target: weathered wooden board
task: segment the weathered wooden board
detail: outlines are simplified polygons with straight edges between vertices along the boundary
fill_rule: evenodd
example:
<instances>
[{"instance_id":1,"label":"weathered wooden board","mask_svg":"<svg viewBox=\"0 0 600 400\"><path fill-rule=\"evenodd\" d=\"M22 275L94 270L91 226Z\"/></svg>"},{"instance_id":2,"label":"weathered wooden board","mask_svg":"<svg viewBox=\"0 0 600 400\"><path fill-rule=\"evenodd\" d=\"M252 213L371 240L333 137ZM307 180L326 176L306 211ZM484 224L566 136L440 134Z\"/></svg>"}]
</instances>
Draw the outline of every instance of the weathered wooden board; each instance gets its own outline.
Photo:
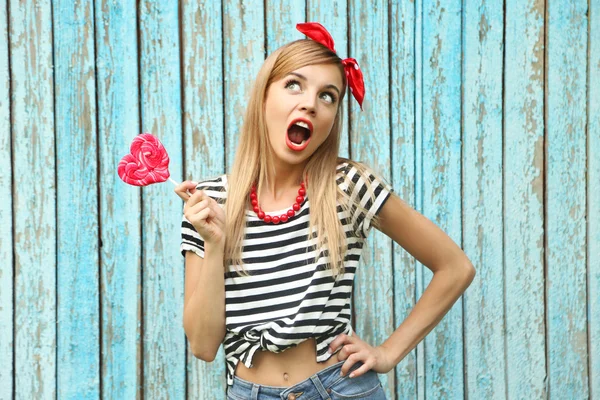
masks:
<instances>
[{"instance_id":1,"label":"weathered wooden board","mask_svg":"<svg viewBox=\"0 0 600 400\"><path fill-rule=\"evenodd\" d=\"M0 261L0 314L0 366L0 398L5 399L11 398L14 388L13 384L14 366L13 362L14 346L14 327L13 312L15 306L13 300L14 287L13 230L12 151L10 86L11 82L9 61L8 16L7 4L6 0L0 0Z\"/></svg>"},{"instance_id":2,"label":"weathered wooden board","mask_svg":"<svg viewBox=\"0 0 600 400\"><path fill-rule=\"evenodd\" d=\"M589 375L590 399L598 398L600 394L600 259L600 208L600 1L592 0L588 11L589 23L588 53L587 118L587 160L588 164L587 181L587 215L588 227L587 250L588 290L587 294L588 304L588 333Z\"/></svg>"},{"instance_id":3,"label":"weathered wooden board","mask_svg":"<svg viewBox=\"0 0 600 400\"><path fill-rule=\"evenodd\" d=\"M463 122L462 158L463 248L477 268L478 274L464 297L464 329L465 365L469 366L467 370L465 385L469 397L480 399L495 399L506 398L506 373L504 329L503 225L502 167L503 159L502 99L503 73L503 1L466 1L464 8L462 80L463 90L462 108Z\"/></svg>"},{"instance_id":4,"label":"weathered wooden board","mask_svg":"<svg viewBox=\"0 0 600 400\"><path fill-rule=\"evenodd\" d=\"M103 398L142 398L143 393L142 344L142 308L141 261L143 245L141 239L141 189L126 184L118 177L116 168L121 158L127 154L132 140L141 132L140 121L140 112L137 15L135 2L115 2L104 0L94 2L95 7L97 107L98 111L97 122L99 161L99 200L101 224L100 280L101 340L101 392Z\"/></svg>"},{"instance_id":5,"label":"weathered wooden board","mask_svg":"<svg viewBox=\"0 0 600 400\"><path fill-rule=\"evenodd\" d=\"M600 216L600 17L598 1L459 2L269 1L138 1L0 1L0 260L0 398L224 398L225 372L223 348L212 364L194 359L182 327L184 264L179 251L182 204L169 182L140 189L122 183L115 168L137 133L155 133L169 150L171 176L177 181L203 179L230 171L251 86L266 55L287 42L304 37L294 26L298 22L319 21L332 33L340 58L355 57L365 75L366 93L363 112L347 92L340 155L367 163L393 185L396 194L439 226L464 249L478 272L474 282L439 324L393 371L380 377L389 398L595 398L600 392ZM431 272L377 230L373 230L356 278L354 324L357 335L374 345L381 344L405 320L431 279Z\"/></svg>"},{"instance_id":6,"label":"weathered wooden board","mask_svg":"<svg viewBox=\"0 0 600 400\"><path fill-rule=\"evenodd\" d=\"M230 171L233 164L241 127L252 84L265 58L265 46L264 1L254 0L224 0L223 33L224 40L223 57L223 73L225 77L224 88L225 137L225 161L226 171Z\"/></svg>"},{"instance_id":7,"label":"weathered wooden board","mask_svg":"<svg viewBox=\"0 0 600 400\"><path fill-rule=\"evenodd\" d=\"M589 398L586 271L586 155L587 91L588 1L574 1L547 2L546 16L547 20L546 41L545 109L546 113L545 160L546 167L545 198L546 287L547 361L548 391L553 398Z\"/></svg>"},{"instance_id":8,"label":"weathered wooden board","mask_svg":"<svg viewBox=\"0 0 600 400\"><path fill-rule=\"evenodd\" d=\"M425 33L422 38L422 130L418 132L422 137L422 168L421 182L423 214L441 228L458 244L462 247L461 176L461 117L462 113L461 84L462 75L461 60L462 50L461 29L462 3L458 1L449 1L442 4L436 1L424 1L422 11L422 28ZM429 398L462 398L465 390L462 367L463 363L463 339L462 330L463 316L462 299L461 298L424 340L425 396ZM420 295L431 280L432 272L420 265L416 272L423 275L423 286L418 289Z\"/></svg>"},{"instance_id":9,"label":"weathered wooden board","mask_svg":"<svg viewBox=\"0 0 600 400\"><path fill-rule=\"evenodd\" d=\"M18 398L54 398L57 394L57 332L57 291L57 235L56 202L57 190L56 181L57 165L55 149L52 14L50 1L21 1L11 0L9 4L9 36L12 139L13 151L13 192L14 316L14 342L13 346L14 396Z\"/></svg>"},{"instance_id":10,"label":"weathered wooden board","mask_svg":"<svg viewBox=\"0 0 600 400\"><path fill-rule=\"evenodd\" d=\"M58 398L84 398L94 399L100 397L100 330L98 262L99 257L97 167L96 98L93 2L89 0L75 3L66 0L52 2L54 53L54 102L57 161L56 165L57 183L57 328L57 376L56 389Z\"/></svg>"},{"instance_id":11,"label":"weathered wooden board","mask_svg":"<svg viewBox=\"0 0 600 400\"><path fill-rule=\"evenodd\" d=\"M179 249L182 205L179 197L174 194L172 185L167 183L142 187L142 314L141 318L143 346L143 389L145 398L180 398L185 395L186 345L182 327L183 309L184 271L182 267L182 257L175 249ZM173 179L180 182L183 175L181 97L179 22L179 10L177 2L151 1L140 1L138 10L139 35L141 131L155 134L169 151L170 160L169 169Z\"/></svg>"},{"instance_id":12,"label":"weathered wooden board","mask_svg":"<svg viewBox=\"0 0 600 400\"><path fill-rule=\"evenodd\" d=\"M525 7L520 1L507 1L505 17L504 93L503 196L504 233L503 238L504 272L505 334L506 384L508 398L545 398L547 394L545 386L546 369L544 303L544 80L544 1L530 0Z\"/></svg>"}]
</instances>

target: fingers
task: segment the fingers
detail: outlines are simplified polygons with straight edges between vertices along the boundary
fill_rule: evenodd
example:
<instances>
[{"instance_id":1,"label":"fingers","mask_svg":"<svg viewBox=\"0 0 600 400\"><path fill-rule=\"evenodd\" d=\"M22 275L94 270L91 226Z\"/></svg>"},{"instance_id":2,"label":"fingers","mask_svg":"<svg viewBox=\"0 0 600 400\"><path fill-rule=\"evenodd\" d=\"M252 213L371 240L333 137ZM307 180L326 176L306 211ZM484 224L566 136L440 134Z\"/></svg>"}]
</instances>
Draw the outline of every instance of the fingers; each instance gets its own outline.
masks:
<instances>
[{"instance_id":1,"label":"fingers","mask_svg":"<svg viewBox=\"0 0 600 400\"><path fill-rule=\"evenodd\" d=\"M193 216L205 210L211 211L211 208L209 206L210 202L209 199L204 199L194 204L190 201L186 204L186 209L184 213L187 215ZM194 194L192 197L196 197Z\"/></svg>"},{"instance_id":2,"label":"fingers","mask_svg":"<svg viewBox=\"0 0 600 400\"><path fill-rule=\"evenodd\" d=\"M358 351L359 349L356 345L350 344L345 344L337 354L338 360L339 361L341 361L347 359L349 355Z\"/></svg>"},{"instance_id":3,"label":"fingers","mask_svg":"<svg viewBox=\"0 0 600 400\"><path fill-rule=\"evenodd\" d=\"M224 226L225 224L225 215L223 211L219 205L215 200L204 193L204 191L198 191L192 195L192 196L187 202L184 208L184 212L188 210L193 210L193 212L198 212L205 207L211 208L210 218L214 218L219 225ZM202 207L197 205L202 204Z\"/></svg>"},{"instance_id":4,"label":"fingers","mask_svg":"<svg viewBox=\"0 0 600 400\"><path fill-rule=\"evenodd\" d=\"M353 353L348 356L348 357L342 366L340 375L345 376L348 372L354 365L357 362L361 361L361 354L363 353ZM356 375L353 370L352 378Z\"/></svg>"},{"instance_id":5,"label":"fingers","mask_svg":"<svg viewBox=\"0 0 600 400\"><path fill-rule=\"evenodd\" d=\"M219 204L213 198L207 197L210 201L210 206L213 211L213 215L210 217L214 217L220 224L225 225L225 214L223 210Z\"/></svg>"},{"instance_id":6,"label":"fingers","mask_svg":"<svg viewBox=\"0 0 600 400\"><path fill-rule=\"evenodd\" d=\"M368 362L363 362L363 365L362 365L358 368L350 373L349 377L352 378L360 376L369 371L369 370L373 367L368 364ZM352 367L352 365L351 364L346 371L349 371ZM343 372L341 373L345 375L345 371L341 371ZM346 363L342 366L344 367Z\"/></svg>"},{"instance_id":7,"label":"fingers","mask_svg":"<svg viewBox=\"0 0 600 400\"><path fill-rule=\"evenodd\" d=\"M182 200L187 201L196 191L196 189L197 183L192 181L185 181L180 184L176 186L174 190L175 192Z\"/></svg>"},{"instance_id":8,"label":"fingers","mask_svg":"<svg viewBox=\"0 0 600 400\"><path fill-rule=\"evenodd\" d=\"M339 334L329 345L329 352L332 354L336 352L338 347L342 346L346 343L352 343L353 341L352 336L350 336L346 334Z\"/></svg>"}]
</instances>

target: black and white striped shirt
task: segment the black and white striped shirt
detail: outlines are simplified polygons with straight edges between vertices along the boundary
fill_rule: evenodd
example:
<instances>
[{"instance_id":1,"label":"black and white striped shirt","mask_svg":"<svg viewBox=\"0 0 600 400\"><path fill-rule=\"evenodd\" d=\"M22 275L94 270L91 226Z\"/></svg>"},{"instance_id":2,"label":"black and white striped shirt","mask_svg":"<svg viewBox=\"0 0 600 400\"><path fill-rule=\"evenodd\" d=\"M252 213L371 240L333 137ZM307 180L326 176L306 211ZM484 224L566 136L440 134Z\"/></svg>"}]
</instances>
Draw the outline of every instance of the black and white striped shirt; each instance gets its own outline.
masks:
<instances>
[{"instance_id":1,"label":"black and white striped shirt","mask_svg":"<svg viewBox=\"0 0 600 400\"><path fill-rule=\"evenodd\" d=\"M370 230L372 217L377 214L394 189L367 166L375 195L374 203L367 192L364 179L353 166L345 162L338 165L336 179L338 186L353 199L360 198L361 205L369 211L366 215L358 211L349 218L338 203L337 211L347 233L352 229L356 220L358 228L357 235L347 234L348 250L344 259L345 273L334 281L331 269L324 269L329 260L325 249L316 252L317 238L308 240L310 201L306 196L299 212L285 223L268 224L263 221L251 210L246 210L246 225L241 256L251 277L238 276L233 266L229 265L225 274L226 332L223 343L226 357L227 385L233 384L234 371L240 359L250 369L254 353L259 349L278 353L296 345L309 338L316 338L316 362L326 361L331 355L327 353L329 343L340 333L352 335L350 302L354 278L364 243ZM184 257L187 251L192 251L204 258L204 241L184 215L182 222L182 240L180 251ZM202 190L223 207L227 194L227 175L197 183L197 190ZM288 209L264 214L279 215ZM346 177L355 184L349 186Z\"/></svg>"}]
</instances>

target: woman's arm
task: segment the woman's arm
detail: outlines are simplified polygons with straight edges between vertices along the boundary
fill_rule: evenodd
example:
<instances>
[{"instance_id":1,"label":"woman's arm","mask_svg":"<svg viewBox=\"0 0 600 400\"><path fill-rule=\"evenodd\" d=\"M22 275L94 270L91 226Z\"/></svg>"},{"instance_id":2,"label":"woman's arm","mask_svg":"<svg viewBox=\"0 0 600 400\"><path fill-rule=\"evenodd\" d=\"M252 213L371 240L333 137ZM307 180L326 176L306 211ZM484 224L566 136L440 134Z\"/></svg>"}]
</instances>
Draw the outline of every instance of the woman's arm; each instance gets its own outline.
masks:
<instances>
[{"instance_id":1,"label":"woman's arm","mask_svg":"<svg viewBox=\"0 0 600 400\"><path fill-rule=\"evenodd\" d=\"M186 270L184 303L183 324L185 333L190 343L190 347L195 357L208 362L213 361L226 332L225 319L225 294L224 287L223 248L218 245L206 244L204 259L189 250L186 254Z\"/></svg>"},{"instance_id":2,"label":"woman's arm","mask_svg":"<svg viewBox=\"0 0 600 400\"><path fill-rule=\"evenodd\" d=\"M406 356L441 320L474 279L475 270L467 256L452 239L432 222L392 193L390 197L383 206L379 214L381 218L381 231L392 239L425 266L433 272L433 278L409 315L381 346L391 355L394 366Z\"/></svg>"}]
</instances>

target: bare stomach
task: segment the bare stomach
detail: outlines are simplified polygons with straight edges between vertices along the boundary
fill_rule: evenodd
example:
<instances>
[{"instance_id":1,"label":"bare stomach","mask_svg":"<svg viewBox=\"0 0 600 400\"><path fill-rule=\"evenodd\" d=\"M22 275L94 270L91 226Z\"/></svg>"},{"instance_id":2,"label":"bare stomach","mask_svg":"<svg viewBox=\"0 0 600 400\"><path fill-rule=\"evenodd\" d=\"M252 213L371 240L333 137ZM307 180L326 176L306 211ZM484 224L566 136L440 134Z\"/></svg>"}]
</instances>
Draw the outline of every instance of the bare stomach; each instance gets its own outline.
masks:
<instances>
[{"instance_id":1,"label":"bare stomach","mask_svg":"<svg viewBox=\"0 0 600 400\"><path fill-rule=\"evenodd\" d=\"M235 372L235 375L244 380L258 384L272 386L288 387L301 382L323 369L340 361L338 357L339 352L331 356L328 360L321 362L316 362L316 346L314 338L310 338L296 346L279 353L258 350L254 353L252 363L252 368L247 368L242 361L238 362Z\"/></svg>"}]
</instances>

